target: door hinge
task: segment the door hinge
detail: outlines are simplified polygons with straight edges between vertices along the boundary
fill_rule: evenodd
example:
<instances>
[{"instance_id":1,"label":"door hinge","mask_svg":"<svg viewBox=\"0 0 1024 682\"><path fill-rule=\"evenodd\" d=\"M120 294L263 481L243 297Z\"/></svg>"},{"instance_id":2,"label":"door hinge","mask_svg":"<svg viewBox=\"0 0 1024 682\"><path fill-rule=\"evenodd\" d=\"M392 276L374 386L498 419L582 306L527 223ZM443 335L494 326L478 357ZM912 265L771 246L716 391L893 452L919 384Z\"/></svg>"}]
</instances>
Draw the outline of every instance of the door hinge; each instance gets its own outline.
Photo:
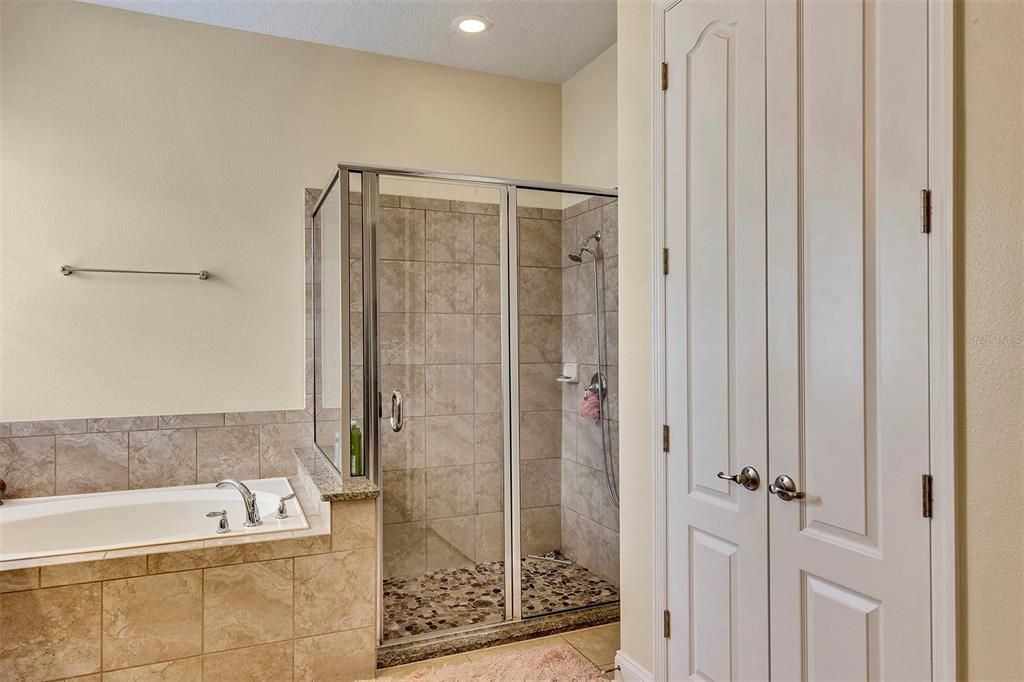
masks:
<instances>
[{"instance_id":1,"label":"door hinge","mask_svg":"<svg viewBox=\"0 0 1024 682\"><path fill-rule=\"evenodd\" d=\"M665 275L669 274L669 250L667 247L663 249L663 274Z\"/></svg>"},{"instance_id":2,"label":"door hinge","mask_svg":"<svg viewBox=\"0 0 1024 682\"><path fill-rule=\"evenodd\" d=\"M662 442L663 452L669 452L670 446L670 430L669 425L663 425Z\"/></svg>"},{"instance_id":3,"label":"door hinge","mask_svg":"<svg viewBox=\"0 0 1024 682\"><path fill-rule=\"evenodd\" d=\"M668 66L667 62L661 62L661 91L667 91L668 87Z\"/></svg>"},{"instance_id":4,"label":"door hinge","mask_svg":"<svg viewBox=\"0 0 1024 682\"><path fill-rule=\"evenodd\" d=\"M664 638L671 638L671 616L670 611L666 610L663 613L663 634Z\"/></svg>"},{"instance_id":5,"label":"door hinge","mask_svg":"<svg viewBox=\"0 0 1024 682\"><path fill-rule=\"evenodd\" d=\"M922 475L922 516L925 518L933 518L933 499L932 495L933 481L933 477L929 474Z\"/></svg>"},{"instance_id":6,"label":"door hinge","mask_svg":"<svg viewBox=\"0 0 1024 682\"><path fill-rule=\"evenodd\" d=\"M931 232L932 215L931 192L929 189L921 189L921 232L927 234Z\"/></svg>"}]
</instances>

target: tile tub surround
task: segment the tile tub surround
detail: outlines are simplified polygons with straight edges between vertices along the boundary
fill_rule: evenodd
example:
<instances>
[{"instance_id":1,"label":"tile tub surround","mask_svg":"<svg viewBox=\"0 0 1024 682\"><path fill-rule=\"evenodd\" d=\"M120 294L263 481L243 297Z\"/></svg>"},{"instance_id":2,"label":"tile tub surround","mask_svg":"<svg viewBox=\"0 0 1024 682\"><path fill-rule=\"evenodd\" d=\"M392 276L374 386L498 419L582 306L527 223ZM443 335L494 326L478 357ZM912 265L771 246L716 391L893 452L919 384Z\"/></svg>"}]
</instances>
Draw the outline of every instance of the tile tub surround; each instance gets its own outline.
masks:
<instances>
[{"instance_id":1,"label":"tile tub surround","mask_svg":"<svg viewBox=\"0 0 1024 682\"><path fill-rule=\"evenodd\" d=\"M309 445L312 438L312 414L305 410L242 412L0 423L0 478L7 480L7 497L33 497L210 483L226 478L250 479L292 475L295 471L292 449Z\"/></svg>"},{"instance_id":2,"label":"tile tub surround","mask_svg":"<svg viewBox=\"0 0 1024 682\"><path fill-rule=\"evenodd\" d=\"M111 679L167 678L191 680L206 676L228 679L254 679L257 671L277 679L365 679L373 676L375 661L374 609L376 544L376 500L364 499L323 504L321 521L310 534L294 533L283 539L230 544L214 541L128 552L110 552L89 561L0 570L0 667L9 680L55 680L101 673ZM295 482L303 503L319 509L316 500L309 502L309 482Z\"/></svg>"}]
</instances>

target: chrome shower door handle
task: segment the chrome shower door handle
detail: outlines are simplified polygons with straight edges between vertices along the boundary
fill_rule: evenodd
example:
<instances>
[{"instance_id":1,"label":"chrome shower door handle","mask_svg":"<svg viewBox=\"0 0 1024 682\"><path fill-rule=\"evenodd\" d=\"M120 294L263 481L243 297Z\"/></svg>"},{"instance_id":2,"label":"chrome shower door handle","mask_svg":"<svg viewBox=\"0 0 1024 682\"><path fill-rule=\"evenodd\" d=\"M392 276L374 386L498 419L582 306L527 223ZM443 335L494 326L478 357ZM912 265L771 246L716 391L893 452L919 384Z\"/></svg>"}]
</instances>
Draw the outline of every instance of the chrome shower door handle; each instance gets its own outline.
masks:
<instances>
[{"instance_id":1,"label":"chrome shower door handle","mask_svg":"<svg viewBox=\"0 0 1024 682\"><path fill-rule=\"evenodd\" d=\"M740 473L735 475L728 475L724 472L718 472L717 478L730 481L739 485L750 491L754 491L758 489L760 482L760 478L756 469L751 466L747 466L742 469Z\"/></svg>"},{"instance_id":2,"label":"chrome shower door handle","mask_svg":"<svg viewBox=\"0 0 1024 682\"><path fill-rule=\"evenodd\" d=\"M805 493L798 491L794 480L789 476L785 474L780 474L771 485L770 484L768 489L770 493L776 495L780 499L787 502L792 500L805 498Z\"/></svg>"},{"instance_id":3,"label":"chrome shower door handle","mask_svg":"<svg viewBox=\"0 0 1024 682\"><path fill-rule=\"evenodd\" d=\"M403 427L403 418L402 393L398 390L393 390L391 397L391 411L389 419L390 425L393 432L400 432Z\"/></svg>"}]
</instances>

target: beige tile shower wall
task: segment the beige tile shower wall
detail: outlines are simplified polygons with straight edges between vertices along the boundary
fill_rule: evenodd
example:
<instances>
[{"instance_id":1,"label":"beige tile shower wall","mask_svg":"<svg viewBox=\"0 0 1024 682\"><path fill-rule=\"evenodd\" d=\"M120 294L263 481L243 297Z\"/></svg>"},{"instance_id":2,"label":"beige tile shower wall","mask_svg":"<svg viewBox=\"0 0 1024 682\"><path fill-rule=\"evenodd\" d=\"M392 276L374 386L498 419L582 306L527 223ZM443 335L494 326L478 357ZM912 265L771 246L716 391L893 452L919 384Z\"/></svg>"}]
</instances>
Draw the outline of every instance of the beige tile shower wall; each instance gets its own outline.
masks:
<instances>
[{"instance_id":1,"label":"beige tile shower wall","mask_svg":"<svg viewBox=\"0 0 1024 682\"><path fill-rule=\"evenodd\" d=\"M496 383L500 388L500 322L497 206L481 204L464 205L447 200L404 197L381 197L379 238L379 308L381 387L383 396L400 389L405 399L406 426L396 434L382 422L384 538L384 576L412 575L435 569L466 565L500 558L502 495L500 390L491 392Z\"/></svg>"},{"instance_id":2,"label":"beige tile shower wall","mask_svg":"<svg viewBox=\"0 0 1024 682\"><path fill-rule=\"evenodd\" d=\"M562 236L562 351L564 362L578 362L580 384L565 384L562 389L562 550L566 555L616 584L619 580L619 515L608 489L601 430L603 425L616 474L619 468L618 419L618 249L617 202L594 198L565 209ZM579 408L586 387L598 368L597 323L599 314L602 334L600 340L604 354L603 372L608 380L607 411L600 426L592 418L579 415ZM584 239L598 230L602 233L597 263L586 254L583 264L575 264L566 257ZM595 292L595 268L600 291L600 300Z\"/></svg>"},{"instance_id":3,"label":"beige tile shower wall","mask_svg":"<svg viewBox=\"0 0 1024 682\"><path fill-rule=\"evenodd\" d=\"M499 208L493 204L384 195L381 200L379 242L379 304L381 391L385 397L398 388L405 398L406 427L397 435L382 421L384 536L384 575L388 577L499 560L503 557L503 475ZM524 444L522 470L524 552L550 551L560 545L560 488L559 483L560 398L555 381L560 351L560 211L522 208L520 226L521 376Z\"/></svg>"},{"instance_id":4,"label":"beige tile shower wall","mask_svg":"<svg viewBox=\"0 0 1024 682\"><path fill-rule=\"evenodd\" d=\"M89 562L0 571L0 678L15 680L58 680L82 676L99 680L196 680L200 679L351 680L373 678L375 666L374 590L376 570L376 500L331 503L332 533L292 538L150 554L134 553Z\"/></svg>"},{"instance_id":5,"label":"beige tile shower wall","mask_svg":"<svg viewBox=\"0 0 1024 682\"><path fill-rule=\"evenodd\" d=\"M8 483L7 497L33 497L210 483L225 478L252 479L292 475L294 471L293 447L309 447L313 423L309 410L272 411L220 413L0 423L0 477Z\"/></svg>"},{"instance_id":6,"label":"beige tile shower wall","mask_svg":"<svg viewBox=\"0 0 1024 682\"><path fill-rule=\"evenodd\" d=\"M519 318L520 446L521 549L523 554L542 554L560 549L562 544L561 511L562 500L561 469L561 389L555 378L560 374L562 325L561 248L562 212L523 206L518 206L518 251L519 273L518 292Z\"/></svg>"}]
</instances>

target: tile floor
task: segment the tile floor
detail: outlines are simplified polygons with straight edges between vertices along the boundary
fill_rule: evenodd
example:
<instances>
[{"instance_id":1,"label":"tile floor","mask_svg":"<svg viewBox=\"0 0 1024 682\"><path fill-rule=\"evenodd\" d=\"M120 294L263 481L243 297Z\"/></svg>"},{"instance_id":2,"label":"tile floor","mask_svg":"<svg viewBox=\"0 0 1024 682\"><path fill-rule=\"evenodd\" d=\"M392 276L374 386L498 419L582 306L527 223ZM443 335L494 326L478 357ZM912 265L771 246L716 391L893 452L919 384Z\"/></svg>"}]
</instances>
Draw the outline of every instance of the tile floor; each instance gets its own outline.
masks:
<instances>
[{"instance_id":1,"label":"tile floor","mask_svg":"<svg viewBox=\"0 0 1024 682\"><path fill-rule=\"evenodd\" d=\"M390 578L384 580L384 640L391 641L406 636L440 631L461 626L501 622L504 618L504 563L499 561L463 568L441 569L409 578ZM616 602L619 597L615 586L578 564L563 564L524 557L522 561L523 599L523 614L527 617Z\"/></svg>"},{"instance_id":2,"label":"tile floor","mask_svg":"<svg viewBox=\"0 0 1024 682\"><path fill-rule=\"evenodd\" d=\"M551 645L557 643L567 643L597 667L606 673L607 679L615 679L611 670L614 666L614 656L620 645L618 622L596 627L484 649L466 653L443 657L406 665L379 670L377 676L405 677L420 670L439 667L450 664L462 663L497 653Z\"/></svg>"}]
</instances>

